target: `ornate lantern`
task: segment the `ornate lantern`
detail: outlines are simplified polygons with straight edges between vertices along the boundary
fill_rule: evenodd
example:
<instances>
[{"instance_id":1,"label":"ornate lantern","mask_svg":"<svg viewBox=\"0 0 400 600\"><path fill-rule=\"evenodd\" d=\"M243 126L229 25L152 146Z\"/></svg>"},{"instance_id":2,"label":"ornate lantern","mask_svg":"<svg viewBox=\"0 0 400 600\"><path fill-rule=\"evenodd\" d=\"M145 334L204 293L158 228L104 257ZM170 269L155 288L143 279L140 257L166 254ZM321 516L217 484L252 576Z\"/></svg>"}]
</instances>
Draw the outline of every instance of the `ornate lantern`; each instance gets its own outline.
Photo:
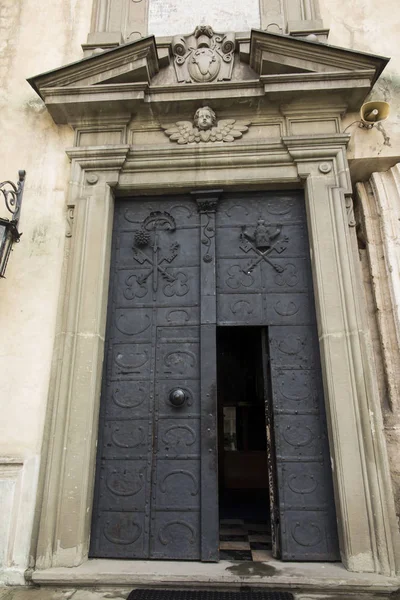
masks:
<instances>
[{"instance_id":1,"label":"ornate lantern","mask_svg":"<svg viewBox=\"0 0 400 600\"><path fill-rule=\"evenodd\" d=\"M20 169L18 183L16 184L10 181L5 181L0 184L0 192L3 196L7 211L12 215L11 219L4 218L0 217L0 277L4 279L6 268L13 243L19 242L20 238L22 234L18 232L18 224L20 216L23 191L26 172Z\"/></svg>"}]
</instances>

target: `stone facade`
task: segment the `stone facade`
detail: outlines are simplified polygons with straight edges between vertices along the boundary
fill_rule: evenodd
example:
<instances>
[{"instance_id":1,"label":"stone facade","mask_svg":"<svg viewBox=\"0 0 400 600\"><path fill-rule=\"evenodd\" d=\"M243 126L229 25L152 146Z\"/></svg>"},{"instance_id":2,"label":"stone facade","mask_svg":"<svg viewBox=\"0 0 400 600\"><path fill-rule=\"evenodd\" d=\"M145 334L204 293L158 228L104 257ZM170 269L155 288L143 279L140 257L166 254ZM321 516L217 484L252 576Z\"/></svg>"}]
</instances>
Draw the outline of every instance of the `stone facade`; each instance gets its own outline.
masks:
<instances>
[{"instance_id":1,"label":"stone facade","mask_svg":"<svg viewBox=\"0 0 400 600\"><path fill-rule=\"evenodd\" d=\"M333 589L341 582L342 596L387 598L399 588L400 448L400 292L399 271L400 131L399 105L400 57L395 24L396 2L387 0L386 11L377 18L373 0L357 0L350 8L341 0L268 0L186 5L177 2L93 0L56 0L41 13L33 0L4 1L0 9L2 91L0 97L2 179L16 179L18 169L26 168L27 174L20 227L24 234L13 252L1 286L0 319L2 334L0 452L0 583L22 587L33 580L38 585L73 588L75 581L86 588L73 596L85 598L126 597L129 587L151 580L175 582L253 583L252 573L228 573L215 566L198 565L185 580L178 568L170 574L138 565L132 576L130 565L87 562L104 338L114 194L184 192L210 187L235 190L279 186L303 186L306 191L312 263L328 416L343 568L329 569L329 582L315 570L274 565L274 573L258 573L257 583L268 581L283 590L289 578L298 598L337 597ZM368 98L390 102L391 117L369 129L358 127L360 105ZM197 109L207 105L217 114L213 130L192 121ZM37 597L67 599L72 591L48 590ZM6 588L3 598L18 598L25 592ZM92 585L114 586L113 591L93 592ZM181 75L185 59L198 62ZM187 121L186 129L176 131L176 122ZM198 26L211 26L213 31L196 30Z\"/></svg>"}]
</instances>

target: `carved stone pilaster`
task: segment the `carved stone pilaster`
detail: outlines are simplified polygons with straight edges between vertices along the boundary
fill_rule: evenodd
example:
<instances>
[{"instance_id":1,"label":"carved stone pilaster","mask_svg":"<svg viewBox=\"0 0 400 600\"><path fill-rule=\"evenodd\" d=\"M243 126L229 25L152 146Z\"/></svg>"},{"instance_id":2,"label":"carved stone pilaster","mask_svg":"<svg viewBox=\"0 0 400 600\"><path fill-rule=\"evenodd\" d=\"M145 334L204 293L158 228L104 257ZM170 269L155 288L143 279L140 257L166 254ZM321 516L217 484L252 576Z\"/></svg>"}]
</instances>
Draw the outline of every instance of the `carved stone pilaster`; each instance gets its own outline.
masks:
<instances>
[{"instance_id":1,"label":"carved stone pilaster","mask_svg":"<svg viewBox=\"0 0 400 600\"><path fill-rule=\"evenodd\" d=\"M293 35L302 37L312 33L316 34L319 41L324 41L327 39L328 31L323 29L323 25L319 13L318 0L291 0L290 2L286 0L261 0L260 4L261 20L261 29L271 33L289 33Z\"/></svg>"},{"instance_id":2,"label":"carved stone pilaster","mask_svg":"<svg viewBox=\"0 0 400 600\"><path fill-rule=\"evenodd\" d=\"M89 55L98 49L109 49L117 46L125 42L130 42L143 37L147 36L148 18L148 0L132 0L125 2L114 2L111 0L94 0L92 14L91 31L88 36L87 43L83 47L85 54Z\"/></svg>"},{"instance_id":3,"label":"carved stone pilaster","mask_svg":"<svg viewBox=\"0 0 400 600\"><path fill-rule=\"evenodd\" d=\"M261 0L260 4L261 22L261 28L266 31L272 33L284 33L285 29L284 14L282 2L284 0Z\"/></svg>"}]
</instances>

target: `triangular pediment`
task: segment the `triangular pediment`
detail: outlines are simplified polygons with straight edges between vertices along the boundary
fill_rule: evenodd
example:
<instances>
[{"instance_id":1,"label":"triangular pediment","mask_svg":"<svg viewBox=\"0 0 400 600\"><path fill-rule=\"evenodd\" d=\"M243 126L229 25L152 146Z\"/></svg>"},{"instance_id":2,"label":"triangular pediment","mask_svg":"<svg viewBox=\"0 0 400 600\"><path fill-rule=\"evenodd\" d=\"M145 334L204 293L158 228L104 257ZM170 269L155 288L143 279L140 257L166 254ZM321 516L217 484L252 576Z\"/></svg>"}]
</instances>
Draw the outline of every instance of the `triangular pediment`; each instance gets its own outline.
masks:
<instances>
[{"instance_id":1,"label":"triangular pediment","mask_svg":"<svg viewBox=\"0 0 400 600\"><path fill-rule=\"evenodd\" d=\"M240 36L235 42L235 34L228 34L230 44L225 52L230 54L235 67L224 71L223 76L209 81L197 81L182 77L175 64L174 42L157 44L153 35L110 50L98 53L76 62L29 79L29 83L41 97L57 123L76 123L79 119L108 114L132 113L140 103L193 102L197 102L205 93L208 100L236 98L247 99L251 102L251 98L265 96L274 101L283 102L294 97L313 98L335 92L341 103L352 109L357 109L369 92L389 60L383 57L339 48L310 40L253 30L250 36Z\"/></svg>"},{"instance_id":2,"label":"triangular pediment","mask_svg":"<svg viewBox=\"0 0 400 600\"><path fill-rule=\"evenodd\" d=\"M369 71L373 75L371 83L373 85L388 62L388 58L333 46L308 39L301 39L252 29L250 47L250 66L263 78L271 75L305 73L325 74L332 73L353 73Z\"/></svg>"},{"instance_id":3,"label":"triangular pediment","mask_svg":"<svg viewBox=\"0 0 400 600\"><path fill-rule=\"evenodd\" d=\"M29 82L39 94L46 88L68 87L67 88L92 86L102 84L119 84L145 82L149 83L159 70L159 64L154 36L149 36L107 51L96 54L65 66L29 79Z\"/></svg>"}]
</instances>

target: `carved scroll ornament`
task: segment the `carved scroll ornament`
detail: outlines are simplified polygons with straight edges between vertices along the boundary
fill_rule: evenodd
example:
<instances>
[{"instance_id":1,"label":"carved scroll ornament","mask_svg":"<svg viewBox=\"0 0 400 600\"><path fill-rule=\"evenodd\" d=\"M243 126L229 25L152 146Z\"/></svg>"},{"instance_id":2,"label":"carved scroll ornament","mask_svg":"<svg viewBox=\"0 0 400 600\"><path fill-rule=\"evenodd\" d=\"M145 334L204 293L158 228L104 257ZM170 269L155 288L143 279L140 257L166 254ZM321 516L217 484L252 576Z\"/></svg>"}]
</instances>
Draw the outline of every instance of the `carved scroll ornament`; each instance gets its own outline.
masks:
<instances>
[{"instance_id":1,"label":"carved scroll ornament","mask_svg":"<svg viewBox=\"0 0 400 600\"><path fill-rule=\"evenodd\" d=\"M241 138L244 133L248 131L250 121L237 121L234 119L223 119L218 121L214 111L209 107L202 107L197 110L194 116L193 123L189 121L177 121L174 126L165 130L165 134L172 140L182 145L191 143L208 142L215 142L219 141L226 142L231 142L238 138Z\"/></svg>"}]
</instances>

